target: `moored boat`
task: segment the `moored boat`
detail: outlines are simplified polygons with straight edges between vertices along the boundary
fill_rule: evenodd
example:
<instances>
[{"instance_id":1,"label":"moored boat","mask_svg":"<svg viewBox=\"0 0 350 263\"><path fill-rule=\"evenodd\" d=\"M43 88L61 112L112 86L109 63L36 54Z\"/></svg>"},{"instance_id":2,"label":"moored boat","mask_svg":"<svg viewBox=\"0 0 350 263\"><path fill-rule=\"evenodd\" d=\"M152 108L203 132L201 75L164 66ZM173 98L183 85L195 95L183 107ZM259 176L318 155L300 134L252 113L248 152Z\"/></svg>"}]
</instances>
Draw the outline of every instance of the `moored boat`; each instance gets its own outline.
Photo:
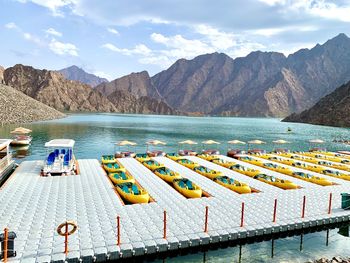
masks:
<instances>
[{"instance_id":1,"label":"moored boat","mask_svg":"<svg viewBox=\"0 0 350 263\"><path fill-rule=\"evenodd\" d=\"M181 175L165 167L158 167L160 168L156 168L153 172L158 176L165 181L169 183L172 183L174 179L178 179L182 178Z\"/></svg>"},{"instance_id":2,"label":"moored boat","mask_svg":"<svg viewBox=\"0 0 350 263\"><path fill-rule=\"evenodd\" d=\"M5 181L8 176L13 170L15 167L15 162L12 158L12 155L9 150L9 146L11 142L11 140L9 139L0 139L0 185Z\"/></svg>"},{"instance_id":3,"label":"moored boat","mask_svg":"<svg viewBox=\"0 0 350 263\"><path fill-rule=\"evenodd\" d=\"M154 170L161 167L164 167L164 165L154 160L147 160L149 161L145 161L141 163L149 169L153 171Z\"/></svg>"},{"instance_id":4,"label":"moored boat","mask_svg":"<svg viewBox=\"0 0 350 263\"><path fill-rule=\"evenodd\" d=\"M197 154L198 153L192 150L179 150L179 155L184 156L196 156Z\"/></svg>"},{"instance_id":5,"label":"moored boat","mask_svg":"<svg viewBox=\"0 0 350 263\"><path fill-rule=\"evenodd\" d=\"M197 166L198 166L198 163L196 163L190 160L186 159L178 159L177 162L182 165L186 166L188 168L192 169Z\"/></svg>"},{"instance_id":6,"label":"moored boat","mask_svg":"<svg viewBox=\"0 0 350 263\"><path fill-rule=\"evenodd\" d=\"M165 152L160 150L155 150L151 151L147 151L147 155L150 157L161 157L165 156Z\"/></svg>"},{"instance_id":7,"label":"moored boat","mask_svg":"<svg viewBox=\"0 0 350 263\"><path fill-rule=\"evenodd\" d=\"M136 155L136 153L131 151L116 151L115 156L115 158L134 158Z\"/></svg>"},{"instance_id":8,"label":"moored boat","mask_svg":"<svg viewBox=\"0 0 350 263\"><path fill-rule=\"evenodd\" d=\"M232 170L243 174L248 176L253 177L261 173L259 170L250 168L247 167L239 164L236 164L229 167L228 168Z\"/></svg>"},{"instance_id":9,"label":"moored boat","mask_svg":"<svg viewBox=\"0 0 350 263\"><path fill-rule=\"evenodd\" d=\"M199 155L198 156L198 157L204 159L208 161L211 161L215 159L218 159L218 156L217 155L207 154L201 154Z\"/></svg>"},{"instance_id":10,"label":"moored boat","mask_svg":"<svg viewBox=\"0 0 350 263\"><path fill-rule=\"evenodd\" d=\"M128 182L131 183L135 183L135 179L126 171L117 171L119 172L109 173L108 175L111 181L115 184L119 184Z\"/></svg>"},{"instance_id":11,"label":"moored boat","mask_svg":"<svg viewBox=\"0 0 350 263\"><path fill-rule=\"evenodd\" d=\"M182 156L181 156L177 153L167 153L166 156L167 157L170 159L174 160L175 161L179 159L181 159L184 157Z\"/></svg>"},{"instance_id":12,"label":"moored boat","mask_svg":"<svg viewBox=\"0 0 350 263\"><path fill-rule=\"evenodd\" d=\"M112 163L112 164L116 162L115 157L112 155L102 155L101 160L102 164L105 164Z\"/></svg>"},{"instance_id":13,"label":"moored boat","mask_svg":"<svg viewBox=\"0 0 350 263\"><path fill-rule=\"evenodd\" d=\"M120 172L120 171L125 172L126 170L123 166L118 163L109 163L107 164L103 164L103 168L109 173L113 173Z\"/></svg>"},{"instance_id":14,"label":"moored boat","mask_svg":"<svg viewBox=\"0 0 350 263\"><path fill-rule=\"evenodd\" d=\"M175 179L173 182L175 189L185 196L189 198L198 198L202 196L202 189L187 178L182 178L178 179Z\"/></svg>"},{"instance_id":15,"label":"moored boat","mask_svg":"<svg viewBox=\"0 0 350 263\"><path fill-rule=\"evenodd\" d=\"M306 181L320 185L325 186L329 186L334 184L330 181L324 178L323 178L302 172L294 172L290 175L292 176L300 179Z\"/></svg>"},{"instance_id":16,"label":"moored boat","mask_svg":"<svg viewBox=\"0 0 350 263\"><path fill-rule=\"evenodd\" d=\"M209 178L209 179L213 179L219 176L222 176L222 172L210 169L204 166L197 166L193 168L194 171Z\"/></svg>"},{"instance_id":17,"label":"moored boat","mask_svg":"<svg viewBox=\"0 0 350 263\"><path fill-rule=\"evenodd\" d=\"M31 143L32 139L32 138L30 135L31 131L32 130L21 127L19 127L12 131L10 133L14 135L13 141L12 139L11 144L13 146L19 146L28 145Z\"/></svg>"},{"instance_id":18,"label":"moored boat","mask_svg":"<svg viewBox=\"0 0 350 263\"><path fill-rule=\"evenodd\" d=\"M259 174L253 177L253 178L258 180L269 184L283 189L286 190L293 189L297 189L298 187L296 184L288 180L280 179L273 176L271 176L264 174Z\"/></svg>"},{"instance_id":19,"label":"moored boat","mask_svg":"<svg viewBox=\"0 0 350 263\"><path fill-rule=\"evenodd\" d=\"M139 153L135 155L135 159L139 161L140 162L148 161L151 160L149 156L148 157L147 153Z\"/></svg>"},{"instance_id":20,"label":"moored boat","mask_svg":"<svg viewBox=\"0 0 350 263\"><path fill-rule=\"evenodd\" d=\"M228 168L231 166L235 165L237 163L230 161L226 161L223 159L218 158L216 159L210 160L214 163L222 166Z\"/></svg>"},{"instance_id":21,"label":"moored boat","mask_svg":"<svg viewBox=\"0 0 350 263\"><path fill-rule=\"evenodd\" d=\"M235 180L232 178L225 176L219 176L213 179L214 181L215 182L231 190L241 194L250 193L251 193L251 189L247 184L239 182L240 181Z\"/></svg>"},{"instance_id":22,"label":"moored boat","mask_svg":"<svg viewBox=\"0 0 350 263\"><path fill-rule=\"evenodd\" d=\"M205 149L207 150L202 150L202 154L207 155L219 155L220 153L220 151L215 149Z\"/></svg>"},{"instance_id":23,"label":"moored boat","mask_svg":"<svg viewBox=\"0 0 350 263\"><path fill-rule=\"evenodd\" d=\"M147 191L141 187L134 183L126 182L128 183L124 183L115 185L117 191L122 198L126 201L130 203L136 204L137 203L148 203L150 199L150 197Z\"/></svg>"}]
</instances>

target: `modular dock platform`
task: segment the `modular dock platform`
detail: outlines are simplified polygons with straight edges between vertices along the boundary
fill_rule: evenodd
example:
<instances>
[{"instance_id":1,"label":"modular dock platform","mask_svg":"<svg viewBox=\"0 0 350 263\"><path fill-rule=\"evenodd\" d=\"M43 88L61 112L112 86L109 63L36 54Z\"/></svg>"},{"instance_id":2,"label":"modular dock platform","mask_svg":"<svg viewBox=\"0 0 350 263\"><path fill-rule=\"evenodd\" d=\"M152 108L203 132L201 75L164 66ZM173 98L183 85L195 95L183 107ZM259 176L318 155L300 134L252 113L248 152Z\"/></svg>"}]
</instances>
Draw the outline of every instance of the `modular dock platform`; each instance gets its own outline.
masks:
<instances>
[{"instance_id":1,"label":"modular dock platform","mask_svg":"<svg viewBox=\"0 0 350 263\"><path fill-rule=\"evenodd\" d=\"M8 258L9 262L100 262L148 255L217 243L262 236L336 223L350 221L350 210L340 209L341 200L339 195L350 190L350 181L325 176L337 184L325 187L267 170L266 173L295 183L302 188L293 190L284 190L246 176L197 157L186 157L200 164L219 171L227 176L248 184L260 192L248 194L238 194L191 170L165 157L153 158L191 180L211 196L193 199L186 198L135 159L131 158L117 159L149 193L155 201L145 204L124 205L97 159L79 160L80 174L60 177L43 177L39 176L43 161L24 161L0 189L0 229L7 228L17 234L15 241L16 257ZM73 235L69 236L69 254L64 254L64 238L56 233L57 226L67 220L74 220L79 228ZM118 245L117 215L120 217L120 244ZM224 156L219 156L224 159L244 163ZM166 210L166 225L162 220ZM303 204L305 204L304 216L302 217ZM242 219L242 203L244 203L244 211ZM206 207L208 207L208 215L206 223ZM257 168L253 165L243 164Z\"/></svg>"}]
</instances>

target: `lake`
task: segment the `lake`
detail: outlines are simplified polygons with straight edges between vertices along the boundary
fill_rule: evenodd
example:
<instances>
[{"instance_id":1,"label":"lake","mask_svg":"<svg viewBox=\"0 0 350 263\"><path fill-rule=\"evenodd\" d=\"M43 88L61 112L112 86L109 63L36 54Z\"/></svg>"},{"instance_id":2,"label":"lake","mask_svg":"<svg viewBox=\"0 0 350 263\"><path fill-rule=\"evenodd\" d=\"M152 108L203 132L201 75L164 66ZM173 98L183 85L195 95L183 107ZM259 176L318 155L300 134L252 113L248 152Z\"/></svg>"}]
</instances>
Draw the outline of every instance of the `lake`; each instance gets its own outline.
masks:
<instances>
[{"instance_id":1,"label":"lake","mask_svg":"<svg viewBox=\"0 0 350 263\"><path fill-rule=\"evenodd\" d=\"M18 161L44 159L46 155L44 143L55 138L68 138L76 140L75 154L77 158L99 158L103 154L112 154L115 148L114 143L120 140L130 140L136 142L137 146L130 149L140 152L146 152L145 142L152 139L163 140L168 144L160 148L154 147L169 152L177 151L179 147L178 141L190 139L200 143L192 148L198 151L206 147L200 142L211 139L222 143L215 147L225 154L229 146L226 142L235 139L246 141L257 139L263 140L267 144L249 147L269 150L282 147L272 144L272 140L283 139L291 142L285 146L281 146L294 150L307 150L312 146L307 142L311 139L321 139L327 142L321 146L331 150L348 149L344 144L331 143L334 138L350 138L350 129L329 127L292 123L284 123L274 118L240 118L218 117L193 117L138 115L104 114L73 114L64 119L33 123L24 126L33 130L33 141L28 152L19 149L15 154L19 157ZM271 259L271 241L244 245L241 250L241 262L304 262L308 260L322 257L345 256L350 256L350 238L339 234L339 229L334 229L329 231L329 242L326 244L326 231L305 234L303 238L303 246L300 252L300 237L296 236L275 240L274 245L274 257ZM236 247L227 248L202 252L166 259L167 262L235 262L239 261L240 248ZM10 132L17 125L10 125L0 128L0 138L10 138ZM237 147L246 150L248 146L244 145ZM292 128L292 132L287 132L288 127Z\"/></svg>"}]
</instances>

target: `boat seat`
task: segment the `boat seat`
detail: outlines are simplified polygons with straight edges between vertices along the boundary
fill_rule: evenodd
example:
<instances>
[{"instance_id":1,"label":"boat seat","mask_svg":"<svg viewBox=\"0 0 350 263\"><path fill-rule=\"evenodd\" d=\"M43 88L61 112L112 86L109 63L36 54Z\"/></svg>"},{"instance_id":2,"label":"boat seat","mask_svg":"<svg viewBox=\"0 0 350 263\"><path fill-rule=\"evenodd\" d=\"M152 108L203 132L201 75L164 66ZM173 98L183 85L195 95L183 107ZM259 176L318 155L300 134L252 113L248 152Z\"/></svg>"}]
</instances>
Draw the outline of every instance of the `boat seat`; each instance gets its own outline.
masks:
<instances>
[{"instance_id":1,"label":"boat seat","mask_svg":"<svg viewBox=\"0 0 350 263\"><path fill-rule=\"evenodd\" d=\"M123 172L121 173L120 174L121 178L124 180L128 179L127 178L126 174Z\"/></svg>"},{"instance_id":2,"label":"boat seat","mask_svg":"<svg viewBox=\"0 0 350 263\"><path fill-rule=\"evenodd\" d=\"M59 153L59 149L55 149L54 151L55 157L58 157Z\"/></svg>"},{"instance_id":3,"label":"boat seat","mask_svg":"<svg viewBox=\"0 0 350 263\"><path fill-rule=\"evenodd\" d=\"M124 186L123 184L122 189L125 193L130 193L129 188L125 185Z\"/></svg>"},{"instance_id":4,"label":"boat seat","mask_svg":"<svg viewBox=\"0 0 350 263\"><path fill-rule=\"evenodd\" d=\"M183 181L179 181L178 185L182 188L186 188L186 187Z\"/></svg>"},{"instance_id":5,"label":"boat seat","mask_svg":"<svg viewBox=\"0 0 350 263\"><path fill-rule=\"evenodd\" d=\"M189 190L193 190L194 188L191 181L188 180L186 183L187 186Z\"/></svg>"},{"instance_id":6,"label":"boat seat","mask_svg":"<svg viewBox=\"0 0 350 263\"><path fill-rule=\"evenodd\" d=\"M132 185L132 190L135 195L136 195L140 194L139 190L135 184Z\"/></svg>"},{"instance_id":7,"label":"boat seat","mask_svg":"<svg viewBox=\"0 0 350 263\"><path fill-rule=\"evenodd\" d=\"M61 149L61 154L65 155L66 152L65 149Z\"/></svg>"}]
</instances>

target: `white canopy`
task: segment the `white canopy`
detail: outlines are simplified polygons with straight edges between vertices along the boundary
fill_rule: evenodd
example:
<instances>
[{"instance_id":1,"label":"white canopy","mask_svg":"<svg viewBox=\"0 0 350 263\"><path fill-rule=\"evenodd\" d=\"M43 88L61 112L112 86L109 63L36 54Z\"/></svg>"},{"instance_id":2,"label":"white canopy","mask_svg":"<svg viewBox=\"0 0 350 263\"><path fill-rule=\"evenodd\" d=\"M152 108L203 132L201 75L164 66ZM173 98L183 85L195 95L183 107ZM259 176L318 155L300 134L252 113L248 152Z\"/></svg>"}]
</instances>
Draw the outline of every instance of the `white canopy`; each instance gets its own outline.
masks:
<instances>
[{"instance_id":1,"label":"white canopy","mask_svg":"<svg viewBox=\"0 0 350 263\"><path fill-rule=\"evenodd\" d=\"M232 140L227 142L230 144L247 144L245 142L238 140Z\"/></svg>"},{"instance_id":2,"label":"white canopy","mask_svg":"<svg viewBox=\"0 0 350 263\"><path fill-rule=\"evenodd\" d=\"M75 141L71 139L55 139L45 143L45 147L49 147L64 148L73 148L75 143Z\"/></svg>"},{"instance_id":3,"label":"white canopy","mask_svg":"<svg viewBox=\"0 0 350 263\"><path fill-rule=\"evenodd\" d=\"M119 146L124 146L128 145L135 146L138 144L136 143L131 141L125 140L118 142L115 144Z\"/></svg>"},{"instance_id":4,"label":"white canopy","mask_svg":"<svg viewBox=\"0 0 350 263\"><path fill-rule=\"evenodd\" d=\"M318 143L319 144L324 143L324 141L320 139L313 139L308 141L311 143Z\"/></svg>"},{"instance_id":5,"label":"white canopy","mask_svg":"<svg viewBox=\"0 0 350 263\"><path fill-rule=\"evenodd\" d=\"M179 144L184 144L193 145L197 144L197 142L190 140L187 140L179 142Z\"/></svg>"},{"instance_id":6,"label":"white canopy","mask_svg":"<svg viewBox=\"0 0 350 263\"><path fill-rule=\"evenodd\" d=\"M162 141L158 140L152 140L145 143L148 145L166 145L166 143Z\"/></svg>"},{"instance_id":7,"label":"white canopy","mask_svg":"<svg viewBox=\"0 0 350 263\"><path fill-rule=\"evenodd\" d=\"M249 144L265 144L265 142L260 140L251 140L253 141L248 141Z\"/></svg>"},{"instance_id":8,"label":"white canopy","mask_svg":"<svg viewBox=\"0 0 350 263\"><path fill-rule=\"evenodd\" d=\"M279 144L284 144L291 143L285 140L281 139L279 140L272 141L274 142L272 143Z\"/></svg>"},{"instance_id":9,"label":"white canopy","mask_svg":"<svg viewBox=\"0 0 350 263\"><path fill-rule=\"evenodd\" d=\"M219 142L212 140L208 140L204 141L201 143L210 145L213 144L221 144Z\"/></svg>"},{"instance_id":10,"label":"white canopy","mask_svg":"<svg viewBox=\"0 0 350 263\"><path fill-rule=\"evenodd\" d=\"M9 144L13 141L10 139L0 139L0 149L2 149L8 146L9 146Z\"/></svg>"},{"instance_id":11,"label":"white canopy","mask_svg":"<svg viewBox=\"0 0 350 263\"><path fill-rule=\"evenodd\" d=\"M17 128L9 133L13 134L27 134L32 132L32 130L26 128L20 127Z\"/></svg>"}]
</instances>

